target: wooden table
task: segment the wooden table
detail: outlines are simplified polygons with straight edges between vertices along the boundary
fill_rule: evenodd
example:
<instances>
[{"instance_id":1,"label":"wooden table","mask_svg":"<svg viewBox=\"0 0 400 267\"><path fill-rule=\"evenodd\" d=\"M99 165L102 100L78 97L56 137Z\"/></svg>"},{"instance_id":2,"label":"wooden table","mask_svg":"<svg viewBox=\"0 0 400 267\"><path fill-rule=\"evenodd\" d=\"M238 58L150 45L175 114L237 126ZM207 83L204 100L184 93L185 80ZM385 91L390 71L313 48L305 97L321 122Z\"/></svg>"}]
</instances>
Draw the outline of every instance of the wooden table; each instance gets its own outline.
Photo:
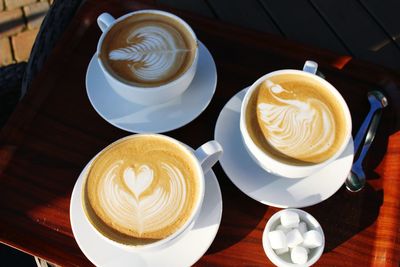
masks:
<instances>
[{"instance_id":1,"label":"wooden table","mask_svg":"<svg viewBox=\"0 0 400 267\"><path fill-rule=\"evenodd\" d=\"M368 181L366 188L360 193L351 194L342 187L335 195L320 204L304 209L316 217L323 226L326 237L325 252L317 264L322 266L345 265L364 266L373 265L398 266L400 259L400 161L400 138L399 127L400 79L395 73L378 66L293 43L265 34L243 30L168 8L130 1L116 0L109 1L87 0L58 44L30 90L0 134L0 241L8 245L58 264L68 266L89 266L89 262L80 250L72 234L69 218L70 196L76 180L83 167L95 153L113 141L129 134L110 125L97 114L90 104L86 94L85 81L86 68L95 50L100 31L96 24L96 17L105 10L116 16L138 9L154 7L175 12L191 24L200 40L206 45L213 55L218 68L218 84L214 99L202 115L188 125L166 134L195 147L212 138L217 117L224 104L237 92L250 84L264 73L283 68L301 68L306 59L312 59L320 63L320 69L329 81L338 88L349 105L355 130L359 127L369 108L366 92L375 89L383 90L389 100L389 106L384 110L382 122L365 164ZM223 203L223 213L220 228L215 240L205 255L197 262L195 266L257 266L271 263L264 254L261 242L262 232L267 219L279 209L260 204L245 195L230 182L218 164L214 169L222 189Z\"/></svg>"}]
</instances>

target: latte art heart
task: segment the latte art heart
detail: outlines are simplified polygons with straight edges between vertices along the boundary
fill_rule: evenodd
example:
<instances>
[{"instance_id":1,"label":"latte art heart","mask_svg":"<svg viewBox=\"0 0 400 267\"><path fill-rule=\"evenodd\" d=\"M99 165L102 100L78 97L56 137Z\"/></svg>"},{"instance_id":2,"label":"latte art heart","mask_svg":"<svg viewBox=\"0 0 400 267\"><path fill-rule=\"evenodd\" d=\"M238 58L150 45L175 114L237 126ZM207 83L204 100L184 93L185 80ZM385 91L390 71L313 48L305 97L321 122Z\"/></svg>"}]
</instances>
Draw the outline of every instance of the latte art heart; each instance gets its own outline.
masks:
<instances>
[{"instance_id":1,"label":"latte art heart","mask_svg":"<svg viewBox=\"0 0 400 267\"><path fill-rule=\"evenodd\" d=\"M146 165L140 166L137 173L130 167L124 170L123 183L118 175L120 169L125 163L121 161L113 164L102 180L99 186L100 190L99 195L100 204L103 208L107 215L114 223L119 224L137 231L139 237L143 233L153 231L169 225L175 221L180 214L186 197L186 191L184 178L181 172L175 167L165 163L161 163L161 168L169 178L168 184L158 184L151 186L153 179L153 170ZM171 212L175 216L170 216Z\"/></svg>"},{"instance_id":2,"label":"latte art heart","mask_svg":"<svg viewBox=\"0 0 400 267\"><path fill-rule=\"evenodd\" d=\"M136 176L135 170L130 167L126 169L123 173L123 177L125 184L130 190L134 195L136 199L139 199L140 195L149 187L150 187L151 183L153 180L153 176L154 174L152 169L146 165L144 165L139 168L138 173Z\"/></svg>"}]
</instances>

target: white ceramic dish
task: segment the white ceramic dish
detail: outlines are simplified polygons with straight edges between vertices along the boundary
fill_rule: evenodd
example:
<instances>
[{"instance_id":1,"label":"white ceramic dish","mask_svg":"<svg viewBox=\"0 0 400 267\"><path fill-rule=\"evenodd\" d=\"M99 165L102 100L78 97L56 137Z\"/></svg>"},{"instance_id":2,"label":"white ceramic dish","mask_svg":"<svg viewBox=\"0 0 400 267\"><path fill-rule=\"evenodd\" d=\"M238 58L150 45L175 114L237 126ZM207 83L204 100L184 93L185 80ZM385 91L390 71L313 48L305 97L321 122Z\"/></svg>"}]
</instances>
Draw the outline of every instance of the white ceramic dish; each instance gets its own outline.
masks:
<instances>
[{"instance_id":1,"label":"white ceramic dish","mask_svg":"<svg viewBox=\"0 0 400 267\"><path fill-rule=\"evenodd\" d=\"M83 178L82 173L74 186L71 198L70 207L70 220L73 233L78 245L87 258L95 265L104 267L121 266L191 266L202 257L212 243L217 233L221 221L222 211L222 198L220 188L215 175L211 169L205 176L205 195L201 210L198 218L191 229L178 238L171 244L167 246L156 250L132 252L113 245L101 238L94 231L86 219L83 211L81 194Z\"/></svg>"},{"instance_id":2,"label":"white ceramic dish","mask_svg":"<svg viewBox=\"0 0 400 267\"><path fill-rule=\"evenodd\" d=\"M315 218L310 214L302 210L296 209L287 209L276 212L268 221L265 227L263 234L263 247L267 256L275 265L285 267L304 267L313 265L321 256L324 250L325 240L324 234L321 226ZM310 253L308 255L308 261L304 264L293 264L290 259L288 254L281 256L277 255L271 247L268 238L268 233L274 229L280 222L281 213L285 211L291 211L295 212L299 214L300 220L305 222L307 226L308 230L316 230L321 234L322 238L322 246L316 248L310 249Z\"/></svg>"}]
</instances>

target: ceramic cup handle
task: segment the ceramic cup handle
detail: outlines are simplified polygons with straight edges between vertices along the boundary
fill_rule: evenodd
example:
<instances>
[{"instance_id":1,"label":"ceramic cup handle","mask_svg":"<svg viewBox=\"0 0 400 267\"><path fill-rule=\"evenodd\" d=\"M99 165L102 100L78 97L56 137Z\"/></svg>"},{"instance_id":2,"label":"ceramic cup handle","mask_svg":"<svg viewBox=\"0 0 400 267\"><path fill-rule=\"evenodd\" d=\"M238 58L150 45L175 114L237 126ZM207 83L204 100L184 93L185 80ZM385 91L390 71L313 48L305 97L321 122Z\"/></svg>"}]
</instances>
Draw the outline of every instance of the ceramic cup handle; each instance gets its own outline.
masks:
<instances>
[{"instance_id":1,"label":"ceramic cup handle","mask_svg":"<svg viewBox=\"0 0 400 267\"><path fill-rule=\"evenodd\" d=\"M98 26L99 26L102 32L106 31L107 30L109 26L113 24L115 20L115 18L108 13L102 13L97 19Z\"/></svg>"},{"instance_id":2,"label":"ceramic cup handle","mask_svg":"<svg viewBox=\"0 0 400 267\"><path fill-rule=\"evenodd\" d=\"M194 154L198 160L201 165L201 166L205 175L211 168L219 159L223 152L222 146L217 142L217 141L213 140L204 144L197 149L194 153Z\"/></svg>"},{"instance_id":3,"label":"ceramic cup handle","mask_svg":"<svg viewBox=\"0 0 400 267\"><path fill-rule=\"evenodd\" d=\"M307 60L304 65L303 70L304 71L315 75L317 72L318 67L318 63L310 60Z\"/></svg>"}]
</instances>

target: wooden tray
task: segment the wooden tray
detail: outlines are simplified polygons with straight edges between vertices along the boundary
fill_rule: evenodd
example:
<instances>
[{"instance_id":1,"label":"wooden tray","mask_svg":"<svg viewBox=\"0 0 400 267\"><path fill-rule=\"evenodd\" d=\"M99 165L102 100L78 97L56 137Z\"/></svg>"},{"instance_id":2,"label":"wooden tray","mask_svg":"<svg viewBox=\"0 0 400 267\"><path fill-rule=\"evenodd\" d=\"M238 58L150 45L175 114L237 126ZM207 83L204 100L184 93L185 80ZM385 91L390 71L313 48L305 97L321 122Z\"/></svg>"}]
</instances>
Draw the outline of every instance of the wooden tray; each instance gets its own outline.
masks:
<instances>
[{"instance_id":1,"label":"wooden tray","mask_svg":"<svg viewBox=\"0 0 400 267\"><path fill-rule=\"evenodd\" d=\"M199 39L206 45L213 55L218 68L218 82L216 96L203 114L187 126L167 134L195 147L212 138L217 117L224 104L238 91L249 85L264 73L283 68L301 68L305 60L312 59L320 63L320 69L329 81L338 88L349 105L353 118L353 126L356 131L368 111L367 90L381 89L389 98L389 106L384 110L382 122L365 164L368 181L366 188L360 193L350 194L343 187L333 196L320 204L304 209L316 217L323 226L326 237L325 252L317 264L323 266L345 265L362 266L374 265L398 266L400 258L399 232L400 226L400 165L399 161L400 149L399 119L400 81L398 74L378 66L287 41L269 35L237 28L164 7L143 3L119 0L106 1L88 0L83 5L54 50L47 63L34 82L32 87L0 134L0 241L8 245L58 264L68 266L87 266L91 264L79 249L72 234L69 219L70 196L76 180L83 167L99 150L115 140L128 134L110 125L97 114L90 104L85 91L85 73L90 59L95 51L100 32L96 24L96 17L106 10L116 17L133 10L145 8L158 8L172 11L186 20L194 29ZM272 265L264 253L261 242L262 232L267 219L279 209L260 204L246 196L230 182L218 164L214 169L222 189L224 208L221 226L214 242L205 255L197 262L196 266L245 266Z\"/></svg>"}]
</instances>

